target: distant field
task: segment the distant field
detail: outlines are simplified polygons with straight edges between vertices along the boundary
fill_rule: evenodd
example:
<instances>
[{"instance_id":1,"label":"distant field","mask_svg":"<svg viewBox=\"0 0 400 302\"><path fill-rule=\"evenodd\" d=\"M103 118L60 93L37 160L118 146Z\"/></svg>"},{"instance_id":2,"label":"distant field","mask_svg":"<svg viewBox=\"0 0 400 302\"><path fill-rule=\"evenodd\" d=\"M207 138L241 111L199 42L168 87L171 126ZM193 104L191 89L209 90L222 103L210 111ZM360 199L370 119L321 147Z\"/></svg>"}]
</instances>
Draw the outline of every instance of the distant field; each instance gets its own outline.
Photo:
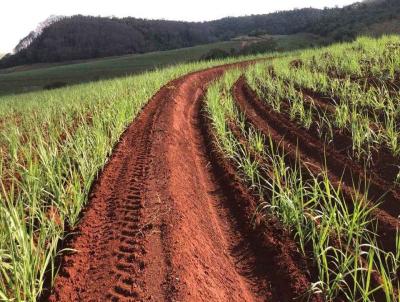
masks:
<instances>
[{"instance_id":1,"label":"distant field","mask_svg":"<svg viewBox=\"0 0 400 302\"><path fill-rule=\"evenodd\" d=\"M320 36L312 34L304 33L298 33L300 34L288 35L277 35L273 36L276 40L278 45L278 49L282 51L288 51L298 49L314 47L320 46L325 44L328 42Z\"/></svg>"},{"instance_id":2,"label":"distant field","mask_svg":"<svg viewBox=\"0 0 400 302\"><path fill-rule=\"evenodd\" d=\"M50 64L38 64L26 66L20 66L8 69L0 70L0 95L4 95L18 93L41 90L46 86L54 84L57 86L74 84L118 77L135 74L168 66L197 60L211 49L219 49L229 52L233 49L237 50L245 45L259 41L272 37L276 40L279 51L286 51L303 48L313 47L324 44L324 40L318 36L310 34L296 34L294 35L264 36L258 37L239 37L231 41L221 42L174 50L105 58L85 61L75 61L66 63Z\"/></svg>"},{"instance_id":3,"label":"distant field","mask_svg":"<svg viewBox=\"0 0 400 302\"><path fill-rule=\"evenodd\" d=\"M129 55L117 57L113 57L63 65L57 64L49 64L45 65L41 64L29 66L20 66L12 69L0 70L0 95L40 90L45 86L54 83L64 83L68 85L135 74L146 71L186 62L197 60L211 49L216 48L222 49L228 51L233 48L240 48L242 41L228 41L168 51L163 51L137 55Z\"/></svg>"},{"instance_id":4,"label":"distant field","mask_svg":"<svg viewBox=\"0 0 400 302\"><path fill-rule=\"evenodd\" d=\"M276 41L277 45L277 49L280 51L290 51L298 49L314 47L324 45L328 42L326 39L320 36L314 34L306 33L297 33L299 34L287 35L263 35L255 37L247 36L241 36L234 40L241 40L245 42L250 43L259 41L260 42L266 39L272 38Z\"/></svg>"}]
</instances>

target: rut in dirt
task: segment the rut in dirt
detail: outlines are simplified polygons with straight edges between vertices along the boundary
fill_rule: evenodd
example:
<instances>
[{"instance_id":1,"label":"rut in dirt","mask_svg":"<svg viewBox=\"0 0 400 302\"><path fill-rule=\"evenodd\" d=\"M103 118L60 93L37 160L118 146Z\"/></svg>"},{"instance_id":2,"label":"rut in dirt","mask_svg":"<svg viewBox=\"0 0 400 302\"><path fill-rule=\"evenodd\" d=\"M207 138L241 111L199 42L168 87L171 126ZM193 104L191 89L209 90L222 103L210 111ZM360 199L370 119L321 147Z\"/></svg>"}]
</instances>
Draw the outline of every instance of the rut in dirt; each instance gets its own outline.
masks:
<instances>
[{"instance_id":1,"label":"rut in dirt","mask_svg":"<svg viewBox=\"0 0 400 302\"><path fill-rule=\"evenodd\" d=\"M222 184L211 164L202 129L200 104L206 88L209 83L222 75L227 66L194 73L170 82L157 93L126 131L107 165L95 185L81 222L68 246L77 251L63 256L61 269L49 301L290 301L307 288L310 280L291 264L295 253L288 250L294 245L281 244L281 247L266 251L264 246L255 243L250 220L240 221L245 215L236 215L233 205L243 202L231 194L226 184ZM265 254L279 259L281 263L266 263ZM276 279L278 269L290 272L283 277ZM282 238L271 238L269 246L282 242ZM291 282L291 273L297 271L297 278ZM283 281L294 284L284 289Z\"/></svg>"}]
</instances>

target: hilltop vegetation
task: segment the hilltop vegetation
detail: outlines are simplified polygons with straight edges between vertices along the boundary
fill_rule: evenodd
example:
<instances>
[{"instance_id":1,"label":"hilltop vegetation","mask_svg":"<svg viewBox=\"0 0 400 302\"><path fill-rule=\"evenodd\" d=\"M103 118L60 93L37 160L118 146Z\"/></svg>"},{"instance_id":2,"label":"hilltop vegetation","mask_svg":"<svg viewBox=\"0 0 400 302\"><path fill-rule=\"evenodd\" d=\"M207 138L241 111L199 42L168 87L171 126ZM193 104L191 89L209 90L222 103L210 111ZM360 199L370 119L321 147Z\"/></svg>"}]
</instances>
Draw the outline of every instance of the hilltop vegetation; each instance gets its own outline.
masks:
<instances>
[{"instance_id":1,"label":"hilltop vegetation","mask_svg":"<svg viewBox=\"0 0 400 302\"><path fill-rule=\"evenodd\" d=\"M365 28L397 19L400 12L400 3L396 0L379 1L358 3L342 8L323 9L323 10L307 8L262 15L256 15L241 17L231 17L209 22L184 22L160 20L148 20L132 18L113 18L82 16L62 17L51 18L48 22L43 23L37 31L32 33L23 39L16 48L16 54L7 57L0 61L0 68L42 62L59 62L71 60L93 58L173 49L220 41L225 41L241 35L259 36L267 34L272 35L285 35L306 32L327 37L331 42L335 41L352 40L359 34L365 32Z\"/></svg>"},{"instance_id":2,"label":"hilltop vegetation","mask_svg":"<svg viewBox=\"0 0 400 302\"><path fill-rule=\"evenodd\" d=\"M22 40L16 48L16 54L0 62L0 67L5 67L42 62L59 62L71 60L97 58L103 57L174 49L227 40L241 35L272 34L288 34L292 32L289 28L292 22L303 26L315 19L320 12L311 8L297 11L267 15L236 18L227 18L216 21L200 23L159 20L147 20L132 18L113 18L82 16L77 16L61 18L52 18L46 26L40 28L40 33L33 32Z\"/></svg>"}]
</instances>

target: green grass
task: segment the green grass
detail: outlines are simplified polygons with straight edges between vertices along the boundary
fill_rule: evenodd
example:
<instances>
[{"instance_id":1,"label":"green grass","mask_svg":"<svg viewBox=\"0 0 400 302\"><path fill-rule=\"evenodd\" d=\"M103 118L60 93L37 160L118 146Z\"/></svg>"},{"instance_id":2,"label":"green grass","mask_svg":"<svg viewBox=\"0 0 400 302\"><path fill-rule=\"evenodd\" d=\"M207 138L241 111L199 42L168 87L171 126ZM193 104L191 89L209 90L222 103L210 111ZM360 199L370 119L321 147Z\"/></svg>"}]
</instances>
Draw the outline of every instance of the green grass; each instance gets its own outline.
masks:
<instances>
[{"instance_id":1,"label":"green grass","mask_svg":"<svg viewBox=\"0 0 400 302\"><path fill-rule=\"evenodd\" d=\"M62 82L68 85L130 75L174 65L197 60L211 49L216 48L223 49L229 52L231 48L239 49L241 45L242 41L227 41L174 50L148 53L144 54L123 56L92 60L86 62L82 62L66 64L40 64L29 66L22 66L4 70L0 70L0 95L2 95L40 90L46 85L57 82Z\"/></svg>"},{"instance_id":2,"label":"green grass","mask_svg":"<svg viewBox=\"0 0 400 302\"><path fill-rule=\"evenodd\" d=\"M259 96L271 105L275 110L280 111L281 102L288 102L290 109L290 117L306 128L310 128L312 123L318 124L320 134L325 136L328 140L332 139L332 129L336 129L346 133L353 138L353 153L358 159L363 158L371 159L371 151L386 147L397 157L400 153L400 147L399 143L400 131L398 124L400 108L400 98L398 77L400 73L400 36L390 36L375 40L367 38L359 38L356 42L342 44L320 49L303 51L302 53L254 66L247 71L246 76L249 83ZM327 100L331 100L334 112L324 112L314 104L306 105L306 98L300 88L308 89L323 96ZM298 65L294 69L293 62Z\"/></svg>"},{"instance_id":3,"label":"green grass","mask_svg":"<svg viewBox=\"0 0 400 302\"><path fill-rule=\"evenodd\" d=\"M341 189L332 185L326 172L304 178L300 162L290 167L286 164L284 151L278 151L277 142L263 135L251 125L246 125L230 93L233 84L240 74L240 71L235 70L228 73L220 80L209 87L206 98L208 115L214 130L216 146L235 166L239 174L252 192L256 192L260 200L259 211L279 218L283 226L289 230L304 256L311 260L317 269L316 279L305 292L309 294L318 293L327 301L335 301L338 297L347 301L375 301L376 293L382 293L386 302L399 301L398 293L400 285L397 275L400 264L400 235L395 237L396 252L384 251L378 247L377 240L380 236L375 233L376 223L372 214L374 207L365 202L367 194L354 194L351 208L344 198ZM240 141L231 130L232 122L240 129L242 137ZM372 280L374 275L378 274L381 281L378 283ZM263 71L266 67L258 65L249 69L258 68Z\"/></svg>"}]
</instances>

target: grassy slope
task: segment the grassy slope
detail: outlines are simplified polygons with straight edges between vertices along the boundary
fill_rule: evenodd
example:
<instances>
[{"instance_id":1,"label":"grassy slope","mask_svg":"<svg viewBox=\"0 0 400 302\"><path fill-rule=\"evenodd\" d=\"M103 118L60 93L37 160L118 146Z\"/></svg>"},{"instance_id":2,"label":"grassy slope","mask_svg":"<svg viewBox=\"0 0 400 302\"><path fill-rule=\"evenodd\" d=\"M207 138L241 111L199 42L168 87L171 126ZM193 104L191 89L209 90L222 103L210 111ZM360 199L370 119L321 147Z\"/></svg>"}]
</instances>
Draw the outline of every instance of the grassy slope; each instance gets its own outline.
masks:
<instances>
[{"instance_id":1,"label":"grassy slope","mask_svg":"<svg viewBox=\"0 0 400 302\"><path fill-rule=\"evenodd\" d=\"M288 51L305 48L313 47L317 47L326 44L326 40L320 36L312 34L306 33L297 33L299 34L272 36L276 39L278 46L278 50Z\"/></svg>"},{"instance_id":2,"label":"grassy slope","mask_svg":"<svg viewBox=\"0 0 400 302\"><path fill-rule=\"evenodd\" d=\"M167 66L196 60L211 49L216 48L224 49L229 51L232 48L239 48L242 42L240 41L228 41L187 48L136 55L131 55L93 60L71 64L62 65L58 64L50 65L40 65L26 66L0 71L0 95L25 92L30 91L41 90L45 85L56 82L64 82L68 84L73 84L123 76L134 74Z\"/></svg>"},{"instance_id":3,"label":"grassy slope","mask_svg":"<svg viewBox=\"0 0 400 302\"><path fill-rule=\"evenodd\" d=\"M240 40L244 42L242 43L247 43L260 42L266 39L273 38L277 43L277 49L280 51L290 51L298 49L313 47L321 46L326 44L327 40L320 36L314 34L306 33L297 33L299 34L285 35L263 35L255 37L247 36L241 36L232 40Z\"/></svg>"},{"instance_id":4,"label":"grassy slope","mask_svg":"<svg viewBox=\"0 0 400 302\"><path fill-rule=\"evenodd\" d=\"M68 84L74 84L135 74L154 69L186 62L197 60L211 49L216 48L222 49L229 52L232 48L238 49L249 43L261 41L266 37L239 37L231 41L221 42L174 50L149 53L145 54L114 57L85 61L78 61L66 63L52 64L38 64L27 66L20 66L4 70L0 70L0 95L41 90L46 85L56 82L62 82ZM316 46L323 44L324 40L319 36L308 34L297 34L293 35L289 35L271 36L277 40L278 50L285 51Z\"/></svg>"}]
</instances>

